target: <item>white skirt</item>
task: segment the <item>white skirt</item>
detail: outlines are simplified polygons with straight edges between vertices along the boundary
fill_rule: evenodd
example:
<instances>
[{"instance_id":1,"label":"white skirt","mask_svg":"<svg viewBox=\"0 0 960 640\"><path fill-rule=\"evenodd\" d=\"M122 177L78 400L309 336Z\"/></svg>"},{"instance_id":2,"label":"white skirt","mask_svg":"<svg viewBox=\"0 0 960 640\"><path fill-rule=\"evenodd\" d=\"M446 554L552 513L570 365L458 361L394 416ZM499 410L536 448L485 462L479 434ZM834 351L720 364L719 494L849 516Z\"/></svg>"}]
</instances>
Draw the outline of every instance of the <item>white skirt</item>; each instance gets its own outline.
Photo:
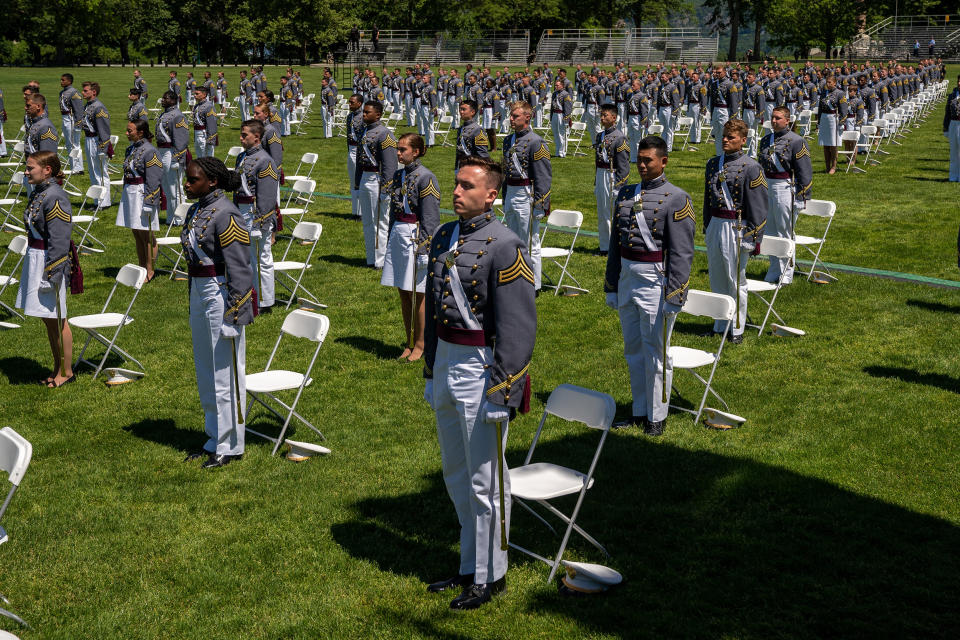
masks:
<instances>
[{"instance_id":1,"label":"white skirt","mask_svg":"<svg viewBox=\"0 0 960 640\"><path fill-rule=\"evenodd\" d=\"M25 315L40 318L57 318L56 298L52 287L40 288L41 282L46 282L44 276L45 250L33 248L29 248L23 263L20 282L16 302L16 307L22 309ZM61 283L59 294L60 296L62 319L66 319L67 315L66 296L66 278Z\"/></svg>"},{"instance_id":2,"label":"white skirt","mask_svg":"<svg viewBox=\"0 0 960 640\"><path fill-rule=\"evenodd\" d=\"M839 146L839 138L836 114L821 114L819 122L818 142L820 146L834 147Z\"/></svg>"},{"instance_id":3,"label":"white skirt","mask_svg":"<svg viewBox=\"0 0 960 640\"><path fill-rule=\"evenodd\" d=\"M415 288L418 293L423 293L425 289L427 260L427 254L418 255L414 262L414 235L418 226L413 223L396 222L391 229L388 240L381 279L381 285L393 287L410 292L412 283L415 277Z\"/></svg>"},{"instance_id":4,"label":"white skirt","mask_svg":"<svg viewBox=\"0 0 960 640\"><path fill-rule=\"evenodd\" d=\"M116 225L134 230L159 230L158 213L158 207L154 205L147 205L143 204L144 196L144 184L129 184L124 186L116 220Z\"/></svg>"}]
</instances>

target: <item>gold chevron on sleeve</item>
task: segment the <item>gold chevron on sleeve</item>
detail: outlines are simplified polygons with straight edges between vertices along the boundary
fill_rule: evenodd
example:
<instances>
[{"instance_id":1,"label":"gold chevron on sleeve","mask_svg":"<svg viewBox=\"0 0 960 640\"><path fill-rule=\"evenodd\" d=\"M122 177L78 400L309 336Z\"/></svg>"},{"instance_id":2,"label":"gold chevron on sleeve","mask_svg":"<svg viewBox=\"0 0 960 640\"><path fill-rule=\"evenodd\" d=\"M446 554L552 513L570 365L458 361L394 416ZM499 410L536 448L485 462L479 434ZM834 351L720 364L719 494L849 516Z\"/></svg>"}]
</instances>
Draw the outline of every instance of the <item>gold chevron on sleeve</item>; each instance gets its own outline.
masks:
<instances>
[{"instance_id":1,"label":"gold chevron on sleeve","mask_svg":"<svg viewBox=\"0 0 960 640\"><path fill-rule=\"evenodd\" d=\"M386 149L391 147L396 148L397 144L396 140L391 136L388 135L381 143L381 148Z\"/></svg>"},{"instance_id":2,"label":"gold chevron on sleeve","mask_svg":"<svg viewBox=\"0 0 960 640\"><path fill-rule=\"evenodd\" d=\"M238 225L235 219L231 217L230 222L226 230L222 232L219 236L221 247L225 248L235 241L238 241L243 244L250 244L249 235L247 231Z\"/></svg>"},{"instance_id":3,"label":"gold chevron on sleeve","mask_svg":"<svg viewBox=\"0 0 960 640\"><path fill-rule=\"evenodd\" d=\"M537 161L545 159L549 160L550 154L545 144L542 142L540 148L535 152L533 157L533 161Z\"/></svg>"},{"instance_id":4,"label":"gold chevron on sleeve","mask_svg":"<svg viewBox=\"0 0 960 640\"><path fill-rule=\"evenodd\" d=\"M153 157L145 163L145 167L157 167L162 168L162 163L159 159L156 153L154 153Z\"/></svg>"},{"instance_id":5,"label":"gold chevron on sleeve","mask_svg":"<svg viewBox=\"0 0 960 640\"><path fill-rule=\"evenodd\" d=\"M41 141L45 139L54 141L58 140L58 136L54 132L52 128L48 128L46 132L43 133L40 137Z\"/></svg>"},{"instance_id":6,"label":"gold chevron on sleeve","mask_svg":"<svg viewBox=\"0 0 960 640\"><path fill-rule=\"evenodd\" d=\"M688 198L684 207L674 213L674 220L678 221L688 217L695 220L695 216L690 199Z\"/></svg>"},{"instance_id":7,"label":"gold chevron on sleeve","mask_svg":"<svg viewBox=\"0 0 960 640\"><path fill-rule=\"evenodd\" d=\"M101 108L95 115L95 117L103 118L107 118L109 117L105 110Z\"/></svg>"},{"instance_id":8,"label":"gold chevron on sleeve","mask_svg":"<svg viewBox=\"0 0 960 640\"><path fill-rule=\"evenodd\" d=\"M474 141L476 145L482 145L489 146L489 140L484 132L480 130L475 137L475 141Z\"/></svg>"},{"instance_id":9,"label":"gold chevron on sleeve","mask_svg":"<svg viewBox=\"0 0 960 640\"><path fill-rule=\"evenodd\" d=\"M810 156L808 148L806 144L803 144L801 150L796 153L795 156L796 159L799 159L805 156L809 157Z\"/></svg>"},{"instance_id":10,"label":"gold chevron on sleeve","mask_svg":"<svg viewBox=\"0 0 960 640\"><path fill-rule=\"evenodd\" d=\"M436 188L431 180L427 185L420 190L419 196L421 200L428 196L433 196L439 200L437 201L441 200L441 195L437 188Z\"/></svg>"},{"instance_id":11,"label":"gold chevron on sleeve","mask_svg":"<svg viewBox=\"0 0 960 640\"><path fill-rule=\"evenodd\" d=\"M174 128L178 127L182 128L187 129L189 128L185 120L183 119L182 119L175 123Z\"/></svg>"},{"instance_id":12,"label":"gold chevron on sleeve","mask_svg":"<svg viewBox=\"0 0 960 640\"><path fill-rule=\"evenodd\" d=\"M767 187L767 184L763 173L760 173L757 177L749 183L749 188L754 189L760 187L760 186Z\"/></svg>"},{"instance_id":13,"label":"gold chevron on sleeve","mask_svg":"<svg viewBox=\"0 0 960 640\"><path fill-rule=\"evenodd\" d=\"M521 277L527 280L533 285L535 281L533 272L524 259L521 251L518 247L516 260L509 268L498 271L498 285L502 285L507 284Z\"/></svg>"},{"instance_id":14,"label":"gold chevron on sleeve","mask_svg":"<svg viewBox=\"0 0 960 640\"><path fill-rule=\"evenodd\" d=\"M279 181L279 176L272 166L272 163L268 163L268 167L258 173L258 177L262 179L262 178L271 177Z\"/></svg>"},{"instance_id":15,"label":"gold chevron on sleeve","mask_svg":"<svg viewBox=\"0 0 960 640\"><path fill-rule=\"evenodd\" d=\"M61 220L67 223L71 223L71 216L61 206L59 201L55 201L54 205L45 215L45 220L48 222L56 218Z\"/></svg>"},{"instance_id":16,"label":"gold chevron on sleeve","mask_svg":"<svg viewBox=\"0 0 960 640\"><path fill-rule=\"evenodd\" d=\"M616 149L616 152L620 152L629 151L629 147L626 138L624 138L621 143Z\"/></svg>"}]
</instances>

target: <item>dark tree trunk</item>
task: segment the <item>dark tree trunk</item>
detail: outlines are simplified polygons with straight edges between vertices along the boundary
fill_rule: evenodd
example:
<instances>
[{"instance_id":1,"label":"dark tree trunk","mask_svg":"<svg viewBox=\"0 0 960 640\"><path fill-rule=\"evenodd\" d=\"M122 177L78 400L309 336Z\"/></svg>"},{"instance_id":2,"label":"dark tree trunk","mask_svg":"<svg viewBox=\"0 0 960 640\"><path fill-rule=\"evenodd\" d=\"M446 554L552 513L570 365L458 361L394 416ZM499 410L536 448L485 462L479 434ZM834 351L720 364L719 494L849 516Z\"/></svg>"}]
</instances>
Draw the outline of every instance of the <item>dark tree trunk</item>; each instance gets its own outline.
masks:
<instances>
[{"instance_id":1,"label":"dark tree trunk","mask_svg":"<svg viewBox=\"0 0 960 640\"><path fill-rule=\"evenodd\" d=\"M129 40L125 38L121 38L119 41L119 47L121 58L121 62L124 66L130 63L129 54Z\"/></svg>"},{"instance_id":2,"label":"dark tree trunk","mask_svg":"<svg viewBox=\"0 0 960 640\"><path fill-rule=\"evenodd\" d=\"M755 21L755 26L754 43L753 48L754 56L759 57L760 50L761 36L761 30L763 26L763 23L760 17L757 17Z\"/></svg>"},{"instance_id":3,"label":"dark tree trunk","mask_svg":"<svg viewBox=\"0 0 960 640\"><path fill-rule=\"evenodd\" d=\"M738 38L741 18L740 17L738 9L738 3L734 2L730 2L729 4L731 8L730 17L730 43L728 51L728 61L736 61L736 56L738 44Z\"/></svg>"}]
</instances>

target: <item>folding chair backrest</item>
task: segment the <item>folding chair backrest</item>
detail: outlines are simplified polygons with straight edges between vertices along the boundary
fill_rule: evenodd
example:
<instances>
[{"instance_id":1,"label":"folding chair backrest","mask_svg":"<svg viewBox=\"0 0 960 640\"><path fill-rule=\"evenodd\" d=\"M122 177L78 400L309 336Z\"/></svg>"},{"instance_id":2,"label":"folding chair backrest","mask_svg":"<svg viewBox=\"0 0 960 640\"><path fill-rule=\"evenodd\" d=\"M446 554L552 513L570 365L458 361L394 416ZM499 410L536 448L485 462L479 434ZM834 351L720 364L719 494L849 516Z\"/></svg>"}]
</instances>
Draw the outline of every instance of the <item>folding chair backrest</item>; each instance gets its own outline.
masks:
<instances>
[{"instance_id":1,"label":"folding chair backrest","mask_svg":"<svg viewBox=\"0 0 960 640\"><path fill-rule=\"evenodd\" d=\"M453 119L451 115L445 115L440 118L440 124L448 124L448 125L452 123Z\"/></svg>"},{"instance_id":2,"label":"folding chair backrest","mask_svg":"<svg viewBox=\"0 0 960 640\"><path fill-rule=\"evenodd\" d=\"M859 140L860 134L858 131L844 131L841 136L841 141L846 142L856 142Z\"/></svg>"},{"instance_id":3,"label":"folding chair backrest","mask_svg":"<svg viewBox=\"0 0 960 640\"><path fill-rule=\"evenodd\" d=\"M283 323L281 331L295 337L308 339L314 342L323 342L329 329L329 319L327 316L300 309L289 313Z\"/></svg>"},{"instance_id":4,"label":"folding chair backrest","mask_svg":"<svg viewBox=\"0 0 960 640\"><path fill-rule=\"evenodd\" d=\"M25 439L10 427L4 427L0 432L0 470L8 474L10 483L18 487L32 459L32 444Z\"/></svg>"},{"instance_id":5,"label":"folding chair backrest","mask_svg":"<svg viewBox=\"0 0 960 640\"><path fill-rule=\"evenodd\" d=\"M863 125L861 128L861 134L870 137L875 136L877 129L874 125Z\"/></svg>"},{"instance_id":6,"label":"folding chair backrest","mask_svg":"<svg viewBox=\"0 0 960 640\"><path fill-rule=\"evenodd\" d=\"M104 198L108 187L97 185L91 185L87 190L85 194L85 198L97 202L99 207L99 202Z\"/></svg>"},{"instance_id":7,"label":"folding chair backrest","mask_svg":"<svg viewBox=\"0 0 960 640\"><path fill-rule=\"evenodd\" d=\"M184 222L191 206L193 206L188 202L184 202L177 205L173 217L176 220L181 224Z\"/></svg>"},{"instance_id":8,"label":"folding chair backrest","mask_svg":"<svg viewBox=\"0 0 960 640\"><path fill-rule=\"evenodd\" d=\"M709 317L715 320L732 320L735 312L735 302L732 297L722 294L691 289L688 293L686 302L681 310L692 315Z\"/></svg>"},{"instance_id":9,"label":"folding chair backrest","mask_svg":"<svg viewBox=\"0 0 960 640\"><path fill-rule=\"evenodd\" d=\"M233 146L228 150L227 155L228 158L235 158L239 156L243 151L243 146Z\"/></svg>"},{"instance_id":10,"label":"folding chair backrest","mask_svg":"<svg viewBox=\"0 0 960 640\"><path fill-rule=\"evenodd\" d=\"M10 242L7 249L9 253L21 256L25 255L28 244L27 236L23 235L17 235Z\"/></svg>"},{"instance_id":11,"label":"folding chair backrest","mask_svg":"<svg viewBox=\"0 0 960 640\"><path fill-rule=\"evenodd\" d=\"M551 393L545 409L546 413L550 414L568 421L578 421L591 428L605 430L609 428L615 416L616 410L616 403L610 395L570 384L561 384Z\"/></svg>"},{"instance_id":12,"label":"folding chair backrest","mask_svg":"<svg viewBox=\"0 0 960 640\"><path fill-rule=\"evenodd\" d=\"M806 205L800 212L804 214L822 217L826 218L830 218L834 216L836 208L835 202L831 201L810 199L806 201Z\"/></svg>"},{"instance_id":13,"label":"folding chair backrest","mask_svg":"<svg viewBox=\"0 0 960 640\"><path fill-rule=\"evenodd\" d=\"M692 126L693 122L693 118L689 116L682 116L678 118L678 127L688 127Z\"/></svg>"},{"instance_id":14,"label":"folding chair backrest","mask_svg":"<svg viewBox=\"0 0 960 640\"><path fill-rule=\"evenodd\" d=\"M131 264L126 264L120 270L116 277L116 282L123 285L139 290L145 282L147 273L146 268Z\"/></svg>"},{"instance_id":15,"label":"folding chair backrest","mask_svg":"<svg viewBox=\"0 0 960 640\"><path fill-rule=\"evenodd\" d=\"M586 123L582 122L574 122L571 127L571 131L581 133L585 131L586 127Z\"/></svg>"},{"instance_id":16,"label":"folding chair backrest","mask_svg":"<svg viewBox=\"0 0 960 640\"><path fill-rule=\"evenodd\" d=\"M300 222L295 226L293 233L293 238L307 242L316 242L319 238L322 232L322 224L309 222Z\"/></svg>"},{"instance_id":17,"label":"folding chair backrest","mask_svg":"<svg viewBox=\"0 0 960 640\"><path fill-rule=\"evenodd\" d=\"M769 236L764 236L761 242L760 254L785 259L789 259L793 257L795 249L792 239Z\"/></svg>"},{"instance_id":18,"label":"folding chair backrest","mask_svg":"<svg viewBox=\"0 0 960 640\"><path fill-rule=\"evenodd\" d=\"M578 229L582 226L583 214L579 211L571 210L557 209L550 212L547 222L549 226L562 227L569 229Z\"/></svg>"},{"instance_id":19,"label":"folding chair backrest","mask_svg":"<svg viewBox=\"0 0 960 640\"><path fill-rule=\"evenodd\" d=\"M317 183L311 179L297 179L292 188L298 199L303 198L310 200Z\"/></svg>"},{"instance_id":20,"label":"folding chair backrest","mask_svg":"<svg viewBox=\"0 0 960 640\"><path fill-rule=\"evenodd\" d=\"M318 159L318 154L316 153L308 152L303 154L301 158L301 163L306 164L315 165Z\"/></svg>"},{"instance_id":21,"label":"folding chair backrest","mask_svg":"<svg viewBox=\"0 0 960 640\"><path fill-rule=\"evenodd\" d=\"M656 123L649 126L648 131L649 135L660 135L663 131L663 125L659 124L660 123Z\"/></svg>"}]
</instances>

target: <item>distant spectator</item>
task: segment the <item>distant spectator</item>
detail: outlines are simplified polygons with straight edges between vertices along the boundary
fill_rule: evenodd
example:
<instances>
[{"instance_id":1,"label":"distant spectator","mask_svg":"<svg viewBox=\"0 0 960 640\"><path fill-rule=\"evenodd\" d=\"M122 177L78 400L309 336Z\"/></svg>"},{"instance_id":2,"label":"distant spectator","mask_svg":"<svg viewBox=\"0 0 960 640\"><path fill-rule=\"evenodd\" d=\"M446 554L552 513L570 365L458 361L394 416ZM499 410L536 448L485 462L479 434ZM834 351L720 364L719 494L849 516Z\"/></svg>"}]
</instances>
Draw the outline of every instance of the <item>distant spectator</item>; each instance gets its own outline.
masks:
<instances>
[{"instance_id":1,"label":"distant spectator","mask_svg":"<svg viewBox=\"0 0 960 640\"><path fill-rule=\"evenodd\" d=\"M932 36L928 44L928 55L932 57L933 55L934 57L935 43L936 45L935 40Z\"/></svg>"},{"instance_id":2,"label":"distant spectator","mask_svg":"<svg viewBox=\"0 0 960 640\"><path fill-rule=\"evenodd\" d=\"M379 30L376 24L374 24L371 31L371 35L373 50L375 53L378 49L379 37Z\"/></svg>"},{"instance_id":3,"label":"distant spectator","mask_svg":"<svg viewBox=\"0 0 960 640\"><path fill-rule=\"evenodd\" d=\"M920 45L919 40L916 40L914 46L914 56L919 58L920 54Z\"/></svg>"},{"instance_id":4,"label":"distant spectator","mask_svg":"<svg viewBox=\"0 0 960 640\"><path fill-rule=\"evenodd\" d=\"M360 35L359 27L355 24L351 30L349 34L349 49L352 51L359 51Z\"/></svg>"}]
</instances>

